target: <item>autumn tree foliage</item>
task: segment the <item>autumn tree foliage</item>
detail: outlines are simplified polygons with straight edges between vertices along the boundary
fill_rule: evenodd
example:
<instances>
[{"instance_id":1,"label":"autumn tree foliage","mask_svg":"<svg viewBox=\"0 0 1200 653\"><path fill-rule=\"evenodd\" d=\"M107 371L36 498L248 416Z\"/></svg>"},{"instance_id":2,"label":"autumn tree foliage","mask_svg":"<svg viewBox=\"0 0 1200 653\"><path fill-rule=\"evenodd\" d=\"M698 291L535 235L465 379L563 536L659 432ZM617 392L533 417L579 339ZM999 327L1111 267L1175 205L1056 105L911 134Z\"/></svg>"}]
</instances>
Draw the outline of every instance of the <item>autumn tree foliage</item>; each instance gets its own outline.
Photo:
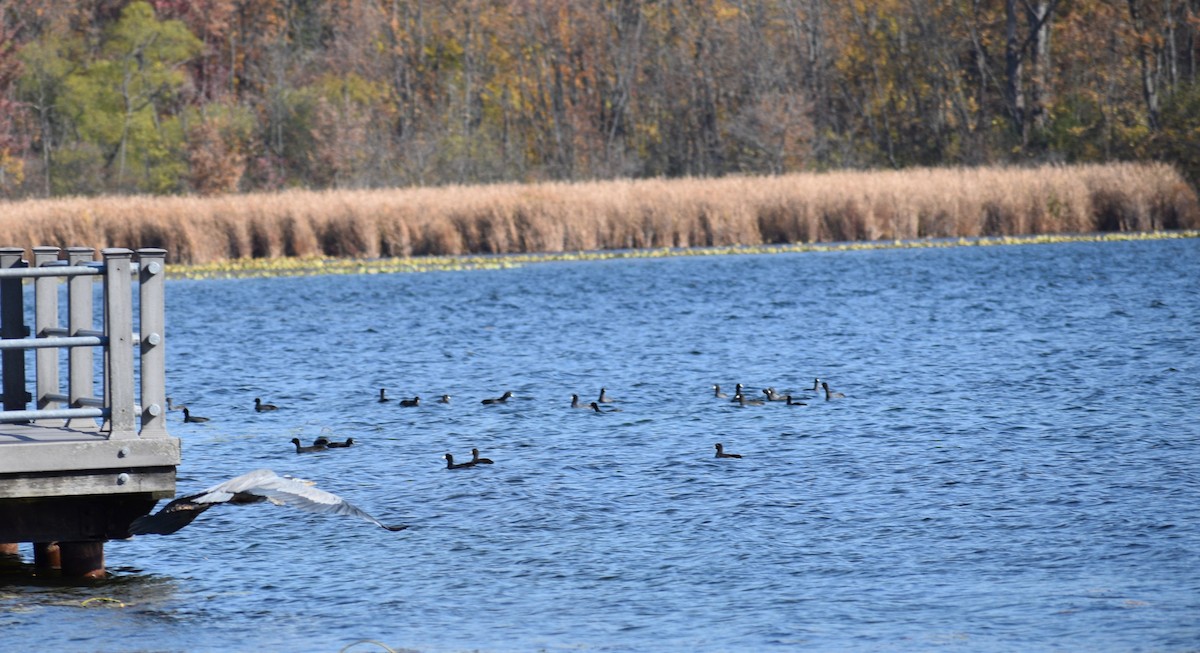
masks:
<instances>
[{"instance_id":1,"label":"autumn tree foliage","mask_svg":"<svg viewBox=\"0 0 1200 653\"><path fill-rule=\"evenodd\" d=\"M288 188L355 188L520 181L759 174L849 168L1137 159L1172 161L1195 183L1200 174L1200 0L260 0L0 0L0 197L138 192L206 194Z\"/></svg>"}]
</instances>

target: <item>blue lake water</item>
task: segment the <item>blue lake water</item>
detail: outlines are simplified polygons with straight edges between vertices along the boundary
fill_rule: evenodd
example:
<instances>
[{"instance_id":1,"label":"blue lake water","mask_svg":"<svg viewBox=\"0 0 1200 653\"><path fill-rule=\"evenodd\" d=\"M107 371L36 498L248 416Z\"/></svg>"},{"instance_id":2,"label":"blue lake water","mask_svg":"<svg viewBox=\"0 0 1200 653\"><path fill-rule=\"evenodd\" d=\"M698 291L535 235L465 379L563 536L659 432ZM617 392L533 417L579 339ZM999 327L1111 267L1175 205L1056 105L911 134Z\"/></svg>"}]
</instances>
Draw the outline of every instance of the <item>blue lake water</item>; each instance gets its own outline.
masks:
<instances>
[{"instance_id":1,"label":"blue lake water","mask_svg":"<svg viewBox=\"0 0 1200 653\"><path fill-rule=\"evenodd\" d=\"M396 650L577 651L947 650L1195 651L1200 637L1200 239L547 263L507 271L168 282L168 392L212 422L188 425L171 412L171 433L184 441L178 488L190 493L259 466L313 480L382 519L412 526L394 534L359 521L270 506L216 507L174 536L143 536L106 545L111 580L88 586L15 578L0 579L0 651L340 651ZM739 381L756 395L769 386L803 397L809 406L739 406L713 396L712 383L731 393ZM288 440L326 435L358 442L349 449L297 455ZM600 414L568 407L572 392L592 401L603 386L621 411ZM495 465L447 471L441 455L469 458L472 446ZM830 401L808 390L817 376L847 396ZM255 396L281 406L274 413L254 413ZM504 406L479 403L508 390L516 395ZM715 459L716 441L743 459ZM396 400L415 395L423 405L402 409ZM375 401L382 386L394 401Z\"/></svg>"}]
</instances>

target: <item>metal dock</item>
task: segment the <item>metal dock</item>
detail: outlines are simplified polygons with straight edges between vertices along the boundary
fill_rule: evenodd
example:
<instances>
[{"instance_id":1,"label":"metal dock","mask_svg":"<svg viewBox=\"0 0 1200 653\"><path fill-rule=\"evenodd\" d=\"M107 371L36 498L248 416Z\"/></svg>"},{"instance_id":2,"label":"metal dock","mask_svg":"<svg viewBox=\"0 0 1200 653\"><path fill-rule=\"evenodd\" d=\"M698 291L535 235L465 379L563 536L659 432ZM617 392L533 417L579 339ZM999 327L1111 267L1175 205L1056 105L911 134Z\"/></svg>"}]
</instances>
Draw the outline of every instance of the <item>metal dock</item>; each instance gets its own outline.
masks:
<instances>
[{"instance_id":1,"label":"metal dock","mask_svg":"<svg viewBox=\"0 0 1200 653\"><path fill-rule=\"evenodd\" d=\"M17 555L19 542L33 542L35 562L40 568L60 567L63 576L96 577L104 575L103 542L127 537L130 521L149 512L158 500L175 496L175 470L180 461L180 441L166 433L164 309L165 249L105 249L97 262L93 248L68 248L34 247L31 266L22 248L0 248L0 350L3 406L0 415L0 554ZM28 286L32 284L33 326L30 330L25 302ZM33 394L26 373L31 358L34 367ZM60 318L60 306L66 306L65 325ZM97 279L103 291L97 303ZM98 367L96 349L103 354Z\"/></svg>"}]
</instances>

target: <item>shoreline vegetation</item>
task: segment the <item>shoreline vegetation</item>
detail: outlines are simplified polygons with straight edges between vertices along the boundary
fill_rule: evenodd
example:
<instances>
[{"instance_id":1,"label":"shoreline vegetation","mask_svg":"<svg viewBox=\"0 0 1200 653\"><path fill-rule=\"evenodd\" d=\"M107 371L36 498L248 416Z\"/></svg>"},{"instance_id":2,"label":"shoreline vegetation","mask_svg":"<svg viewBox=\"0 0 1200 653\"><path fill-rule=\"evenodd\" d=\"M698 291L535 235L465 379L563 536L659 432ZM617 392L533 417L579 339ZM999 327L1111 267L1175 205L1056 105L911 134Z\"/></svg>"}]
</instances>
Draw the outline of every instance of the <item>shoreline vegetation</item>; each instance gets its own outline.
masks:
<instances>
[{"instance_id":1,"label":"shoreline vegetation","mask_svg":"<svg viewBox=\"0 0 1200 653\"><path fill-rule=\"evenodd\" d=\"M1175 231L1130 232L939 239L846 242L842 243L642 249L520 254L437 256L366 259L295 257L267 259L246 258L203 264L173 264L167 266L167 277L177 279L288 277L327 275L419 273L423 272L510 269L538 263L694 256L710 256L935 248L972 246L1028 245L1076 242L1115 242L1188 238L1200 238L1200 230L1190 229Z\"/></svg>"},{"instance_id":2,"label":"shoreline vegetation","mask_svg":"<svg viewBox=\"0 0 1200 653\"><path fill-rule=\"evenodd\" d=\"M801 173L767 177L694 178L438 187L379 190L291 191L206 197L117 196L0 202L0 231L7 246L161 247L168 251L168 263L215 270L235 263L246 270L270 268L273 260L308 261L295 267L313 267L312 261L353 258L349 265L385 267L379 261L427 261L410 266L444 266L436 259L455 256L453 265L478 265L467 261L536 259L641 250L813 248L820 243L906 243L943 239L1009 239L1022 236L1200 230L1200 203L1194 190L1171 165L1159 163L1114 163L1103 165L910 169L895 171Z\"/></svg>"}]
</instances>

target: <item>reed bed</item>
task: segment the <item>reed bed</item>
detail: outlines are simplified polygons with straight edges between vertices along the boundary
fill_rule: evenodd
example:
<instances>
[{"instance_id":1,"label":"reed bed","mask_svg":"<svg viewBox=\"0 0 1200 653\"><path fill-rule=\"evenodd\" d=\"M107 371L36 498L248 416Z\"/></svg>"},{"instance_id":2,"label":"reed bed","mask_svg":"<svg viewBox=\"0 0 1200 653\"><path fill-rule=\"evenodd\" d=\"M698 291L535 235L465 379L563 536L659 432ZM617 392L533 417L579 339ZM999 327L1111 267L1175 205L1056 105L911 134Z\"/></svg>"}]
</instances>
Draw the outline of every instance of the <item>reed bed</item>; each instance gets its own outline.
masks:
<instances>
[{"instance_id":1,"label":"reed bed","mask_svg":"<svg viewBox=\"0 0 1200 653\"><path fill-rule=\"evenodd\" d=\"M291 191L211 197L156 197L138 196L52 199L0 203L0 246L165 247L171 263L210 264L237 259L316 258L367 259L669 248L710 248L806 243L996 237L1048 234L1180 230L1200 228L1200 204L1193 189L1167 164L1116 163L1103 165L847 172L756 177L490 185L380 190Z\"/></svg>"}]
</instances>

